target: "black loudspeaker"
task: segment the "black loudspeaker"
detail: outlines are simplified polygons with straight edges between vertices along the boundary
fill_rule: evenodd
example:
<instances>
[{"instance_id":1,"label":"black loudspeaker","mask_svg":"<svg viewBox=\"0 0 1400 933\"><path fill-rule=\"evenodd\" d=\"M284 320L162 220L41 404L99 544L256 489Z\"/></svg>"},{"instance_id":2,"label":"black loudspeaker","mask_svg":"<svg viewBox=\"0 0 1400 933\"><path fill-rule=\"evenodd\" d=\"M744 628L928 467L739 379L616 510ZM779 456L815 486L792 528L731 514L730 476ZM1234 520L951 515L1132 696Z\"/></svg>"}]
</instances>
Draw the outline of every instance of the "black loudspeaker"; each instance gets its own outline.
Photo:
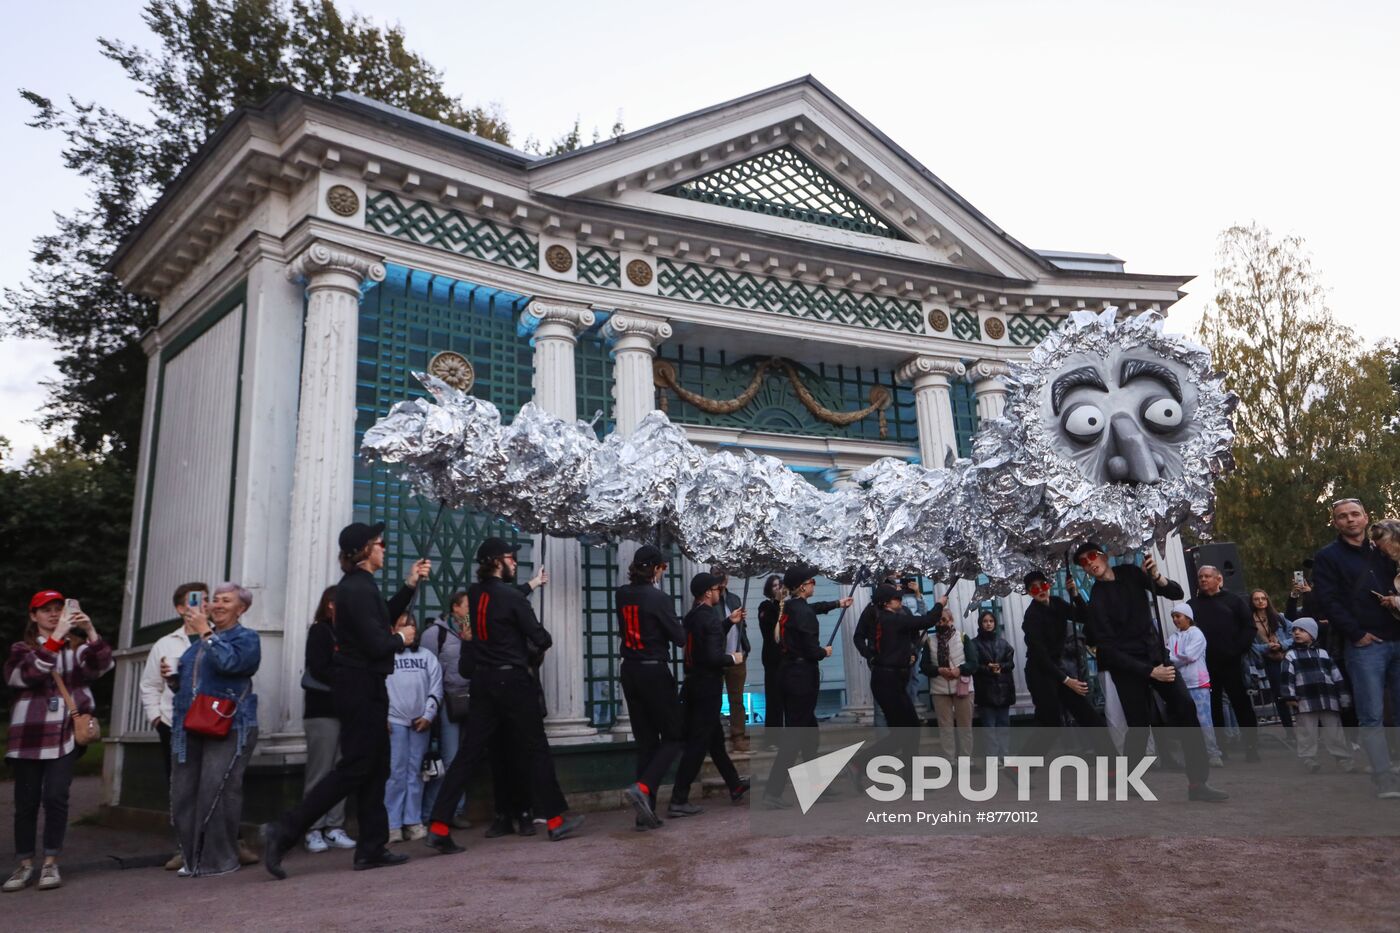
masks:
<instances>
[{"instance_id":1,"label":"black loudspeaker","mask_svg":"<svg viewBox=\"0 0 1400 933\"><path fill-rule=\"evenodd\" d=\"M1228 542L1218 542L1185 549L1184 554L1187 567L1190 577L1189 585L1185 587L1190 595L1197 590L1196 574L1201 566L1214 566L1219 569L1224 579L1223 588L1235 593L1248 600L1249 590L1246 580L1245 569L1235 544Z\"/></svg>"}]
</instances>

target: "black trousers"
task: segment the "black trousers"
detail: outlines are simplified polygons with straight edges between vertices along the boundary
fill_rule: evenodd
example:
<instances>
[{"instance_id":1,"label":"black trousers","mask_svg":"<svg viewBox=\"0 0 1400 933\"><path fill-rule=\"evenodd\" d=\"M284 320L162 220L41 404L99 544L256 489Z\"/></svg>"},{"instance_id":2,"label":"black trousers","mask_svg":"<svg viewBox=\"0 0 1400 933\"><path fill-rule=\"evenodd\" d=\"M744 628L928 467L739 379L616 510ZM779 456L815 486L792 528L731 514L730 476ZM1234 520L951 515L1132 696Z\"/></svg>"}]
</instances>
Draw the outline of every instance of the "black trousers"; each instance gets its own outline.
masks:
<instances>
[{"instance_id":1,"label":"black trousers","mask_svg":"<svg viewBox=\"0 0 1400 933\"><path fill-rule=\"evenodd\" d=\"M649 788L653 809L655 805L657 789L666 773L685 747L685 739L682 704L678 701L676 684L668 663L660 662L643 662L626 658L621 665L620 678L636 744L635 780Z\"/></svg>"},{"instance_id":2,"label":"black trousers","mask_svg":"<svg viewBox=\"0 0 1400 933\"><path fill-rule=\"evenodd\" d=\"M1223 700L1227 695L1242 732L1246 748L1257 748L1257 718L1250 699L1244 677L1244 666L1241 657L1211 658L1208 654L1207 665L1211 680L1211 712L1217 735L1217 744L1221 745L1219 738L1222 734L1223 716Z\"/></svg>"},{"instance_id":3,"label":"black trousers","mask_svg":"<svg viewBox=\"0 0 1400 933\"><path fill-rule=\"evenodd\" d=\"M507 734L518 756L519 766L527 777L532 801L537 816L551 818L562 814L568 807L558 783L545 734L536 681L528 671L519 668L497 669L477 667L471 682L471 700L459 750L448 770L430 816L432 822L448 823L452 815L455 801L462 795L481 764L486 760L488 745Z\"/></svg>"},{"instance_id":4,"label":"black trousers","mask_svg":"<svg viewBox=\"0 0 1400 933\"><path fill-rule=\"evenodd\" d=\"M488 755L493 787L493 809L497 816L515 818L532 810L528 772L523 767L523 757L512 737L502 732L488 746Z\"/></svg>"},{"instance_id":5,"label":"black trousers","mask_svg":"<svg viewBox=\"0 0 1400 933\"><path fill-rule=\"evenodd\" d=\"M683 686L685 730L685 743L672 793L672 803L688 803L691 785L698 775L707 753L732 792L739 786L739 777L725 746L725 735L720 716L725 685L722 675L705 672L694 672L686 678Z\"/></svg>"},{"instance_id":6,"label":"black trousers","mask_svg":"<svg viewBox=\"0 0 1400 933\"><path fill-rule=\"evenodd\" d=\"M43 852L45 856L61 854L68 822L69 792L76 763L84 749L78 746L70 754L54 759L8 759L14 774L14 835L16 856L22 860L35 856L38 817L41 806L44 813Z\"/></svg>"},{"instance_id":7,"label":"black trousers","mask_svg":"<svg viewBox=\"0 0 1400 933\"><path fill-rule=\"evenodd\" d=\"M779 674L783 692L784 725L786 729L801 729L798 733L787 732L782 736L764 790L765 796L780 797L787 784L787 772L800 758L805 761L814 758L819 747L815 710L820 688L820 673L816 662L790 662L781 667Z\"/></svg>"},{"instance_id":8,"label":"black trousers","mask_svg":"<svg viewBox=\"0 0 1400 933\"><path fill-rule=\"evenodd\" d=\"M770 664L764 663L765 727L774 727L781 728L785 723L782 686L780 672L780 665L775 662Z\"/></svg>"},{"instance_id":9,"label":"black trousers","mask_svg":"<svg viewBox=\"0 0 1400 933\"><path fill-rule=\"evenodd\" d=\"M171 776L172 760L171 727L163 723L157 723L155 727L162 750L165 767L165 774L168 782Z\"/></svg>"},{"instance_id":10,"label":"black trousers","mask_svg":"<svg viewBox=\"0 0 1400 933\"><path fill-rule=\"evenodd\" d=\"M1030 675L1026 680L1035 708L1034 721L1036 727L1020 754L1030 756L1043 756L1053 745L1063 729L1063 713L1068 711L1078 725L1089 729L1096 755L1114 758L1116 752L1108 735L1104 717L1097 711L1088 697L1079 695L1061 682L1053 682L1045 677Z\"/></svg>"},{"instance_id":11,"label":"black trousers","mask_svg":"<svg viewBox=\"0 0 1400 933\"><path fill-rule=\"evenodd\" d=\"M383 850L388 840L388 820L385 804L385 786L390 772L390 750L386 675L362 669L337 666L332 671L332 698L340 726L340 758L333 769L306 793L301 803L283 815L278 825L283 840L298 840L333 806L353 793L356 797L358 825L356 855L362 858L371 857Z\"/></svg>"},{"instance_id":12,"label":"black trousers","mask_svg":"<svg viewBox=\"0 0 1400 933\"><path fill-rule=\"evenodd\" d=\"M885 718L887 725L893 728L902 727L918 727L920 723L915 707L908 694L909 668L894 669L875 667L871 671L871 690L874 698Z\"/></svg>"},{"instance_id":13,"label":"black trousers","mask_svg":"<svg viewBox=\"0 0 1400 933\"><path fill-rule=\"evenodd\" d=\"M1164 725L1176 728L1183 747L1187 777L1192 784L1204 782L1210 773L1204 738L1188 688L1180 677L1168 684L1143 676L1136 676L1113 670L1113 681L1128 728L1124 743L1124 753L1131 765L1142 758L1145 753L1149 728L1153 715L1153 695L1160 699L1165 707Z\"/></svg>"}]
</instances>

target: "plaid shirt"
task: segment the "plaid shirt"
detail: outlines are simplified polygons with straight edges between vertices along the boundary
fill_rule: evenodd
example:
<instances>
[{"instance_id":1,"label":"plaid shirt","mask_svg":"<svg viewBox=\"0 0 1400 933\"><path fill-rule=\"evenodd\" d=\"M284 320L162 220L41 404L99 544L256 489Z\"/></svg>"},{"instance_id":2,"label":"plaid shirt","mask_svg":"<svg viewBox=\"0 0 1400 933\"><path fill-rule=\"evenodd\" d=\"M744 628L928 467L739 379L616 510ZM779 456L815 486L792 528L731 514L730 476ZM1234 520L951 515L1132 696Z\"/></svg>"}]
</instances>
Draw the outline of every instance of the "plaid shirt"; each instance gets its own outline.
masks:
<instances>
[{"instance_id":1,"label":"plaid shirt","mask_svg":"<svg viewBox=\"0 0 1400 933\"><path fill-rule=\"evenodd\" d=\"M57 653L23 641L13 644L4 668L5 683L15 691L9 727L7 758L40 759L57 759L73 751L76 743L66 707L53 677L56 665L79 712L95 713L95 702L87 685L115 667L110 646L100 639L94 643L84 643L75 650L68 643Z\"/></svg>"},{"instance_id":2,"label":"plaid shirt","mask_svg":"<svg viewBox=\"0 0 1400 933\"><path fill-rule=\"evenodd\" d=\"M1286 654L1282 664L1280 697L1285 700L1297 701L1300 712L1339 711L1351 706L1351 698L1335 662L1325 650L1312 645L1305 646L1295 643Z\"/></svg>"}]
</instances>

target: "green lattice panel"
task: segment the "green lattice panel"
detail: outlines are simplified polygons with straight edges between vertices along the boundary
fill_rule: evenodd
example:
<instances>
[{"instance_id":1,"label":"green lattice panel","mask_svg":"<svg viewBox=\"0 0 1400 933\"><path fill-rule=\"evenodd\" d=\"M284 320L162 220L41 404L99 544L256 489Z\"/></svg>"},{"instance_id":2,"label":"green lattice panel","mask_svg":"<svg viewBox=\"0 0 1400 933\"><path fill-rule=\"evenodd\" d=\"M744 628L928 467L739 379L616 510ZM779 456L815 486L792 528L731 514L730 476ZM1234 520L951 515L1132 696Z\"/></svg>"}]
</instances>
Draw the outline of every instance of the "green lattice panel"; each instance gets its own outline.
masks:
<instances>
[{"instance_id":1,"label":"green lattice panel","mask_svg":"<svg viewBox=\"0 0 1400 933\"><path fill-rule=\"evenodd\" d=\"M674 186L662 193L687 199L844 230L897 239L905 238L850 190L791 147L783 147L744 160Z\"/></svg>"},{"instance_id":2,"label":"green lattice panel","mask_svg":"<svg viewBox=\"0 0 1400 933\"><path fill-rule=\"evenodd\" d=\"M391 192L370 192L366 203L365 223L368 228L377 232L519 269L538 269L538 241L527 232L484 219L474 218L458 210L431 205L423 201L401 199Z\"/></svg>"},{"instance_id":3,"label":"green lattice panel","mask_svg":"<svg viewBox=\"0 0 1400 933\"><path fill-rule=\"evenodd\" d=\"M599 437L605 437L613 429L613 374L614 364L610 350L601 336L601 326L606 321L605 314L600 312L598 324L580 336L575 355L576 367L576 409L578 418L594 423Z\"/></svg>"},{"instance_id":4,"label":"green lattice panel","mask_svg":"<svg viewBox=\"0 0 1400 933\"><path fill-rule=\"evenodd\" d=\"M663 258L658 261L658 286L661 295L687 300L815 319L824 321L915 333L922 333L921 305L916 301L857 293L852 291L702 266L692 263L677 263Z\"/></svg>"},{"instance_id":5,"label":"green lattice panel","mask_svg":"<svg viewBox=\"0 0 1400 933\"><path fill-rule=\"evenodd\" d=\"M1032 346L1037 344L1058 327L1061 319L1047 315L1011 314L1008 320L1007 331L1010 342L1018 346Z\"/></svg>"},{"instance_id":6,"label":"green lattice panel","mask_svg":"<svg viewBox=\"0 0 1400 933\"><path fill-rule=\"evenodd\" d=\"M618 677L617 623L615 618L614 593L619 584L616 546L582 547L582 552L585 713L593 725L602 728L610 727L616 720L622 695Z\"/></svg>"},{"instance_id":7,"label":"green lattice panel","mask_svg":"<svg viewBox=\"0 0 1400 933\"><path fill-rule=\"evenodd\" d=\"M975 395L971 384L963 380L954 380L950 386L950 398L959 457L971 458L973 441L978 428L978 418ZM943 464L934 464L931 466L943 466Z\"/></svg>"},{"instance_id":8,"label":"green lattice panel","mask_svg":"<svg viewBox=\"0 0 1400 933\"><path fill-rule=\"evenodd\" d=\"M359 325L357 384L357 439L397 401L425 394L411 372L426 369L431 356L446 349L459 352L472 362L477 377L472 393L497 405L507 420L532 396L533 352L516 333L517 314L527 298L390 265L386 279L362 298ZM354 486L354 507L356 520L386 523L387 562L380 581L387 594L399 587L410 562L419 555L432 557L436 566L429 585L419 596L417 611L441 612L455 589L464 589L472 580L474 552L481 539L495 534L527 545L520 553L522 573L528 575L532 561L528 537L518 535L513 528L478 512L444 511L439 519L437 506L416 496L382 464L368 465L357 459Z\"/></svg>"},{"instance_id":9,"label":"green lattice panel","mask_svg":"<svg viewBox=\"0 0 1400 933\"><path fill-rule=\"evenodd\" d=\"M676 422L784 434L843 437L880 441L878 417L874 414L843 428L817 419L798 399L786 374L770 370L753 401L741 410L727 414L711 414L688 404L667 390L660 390L668 405L670 417ZM889 443L918 444L916 409L911 389L897 383L890 371L822 362L813 367L797 365L799 375L820 405L834 411L856 410L868 406L871 388L881 386L892 392L892 404L885 410ZM730 356L726 351L666 342L659 349L660 357L674 364L681 386L710 398L727 399L737 396L748 386L759 358Z\"/></svg>"},{"instance_id":10,"label":"green lattice panel","mask_svg":"<svg viewBox=\"0 0 1400 933\"><path fill-rule=\"evenodd\" d=\"M955 336L965 341L980 341L981 337L979 320L976 313L967 309L956 309L951 313L952 331Z\"/></svg>"},{"instance_id":11,"label":"green lattice panel","mask_svg":"<svg viewBox=\"0 0 1400 933\"><path fill-rule=\"evenodd\" d=\"M578 251L577 270L579 281L598 286L619 287L621 274L620 254L602 248L580 247Z\"/></svg>"}]
</instances>

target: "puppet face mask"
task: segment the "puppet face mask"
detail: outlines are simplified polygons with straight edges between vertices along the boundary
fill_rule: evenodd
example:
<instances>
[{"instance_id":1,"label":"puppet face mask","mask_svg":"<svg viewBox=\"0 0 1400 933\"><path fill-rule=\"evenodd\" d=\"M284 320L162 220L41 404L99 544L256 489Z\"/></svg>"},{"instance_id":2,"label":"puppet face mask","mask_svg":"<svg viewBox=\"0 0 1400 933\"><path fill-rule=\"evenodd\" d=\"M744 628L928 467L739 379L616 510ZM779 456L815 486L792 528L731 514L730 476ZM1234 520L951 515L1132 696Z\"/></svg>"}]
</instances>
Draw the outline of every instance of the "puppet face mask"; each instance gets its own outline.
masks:
<instances>
[{"instance_id":1,"label":"puppet face mask","mask_svg":"<svg viewBox=\"0 0 1400 933\"><path fill-rule=\"evenodd\" d=\"M1187 368L1176 360L1160 357L1148 346L1113 351L1107 358L1075 353L1048 379L1041 410L1052 443L1057 451L1074 463L1089 482L1153 484L1182 476L1182 446L1195 435L1195 391Z\"/></svg>"}]
</instances>

